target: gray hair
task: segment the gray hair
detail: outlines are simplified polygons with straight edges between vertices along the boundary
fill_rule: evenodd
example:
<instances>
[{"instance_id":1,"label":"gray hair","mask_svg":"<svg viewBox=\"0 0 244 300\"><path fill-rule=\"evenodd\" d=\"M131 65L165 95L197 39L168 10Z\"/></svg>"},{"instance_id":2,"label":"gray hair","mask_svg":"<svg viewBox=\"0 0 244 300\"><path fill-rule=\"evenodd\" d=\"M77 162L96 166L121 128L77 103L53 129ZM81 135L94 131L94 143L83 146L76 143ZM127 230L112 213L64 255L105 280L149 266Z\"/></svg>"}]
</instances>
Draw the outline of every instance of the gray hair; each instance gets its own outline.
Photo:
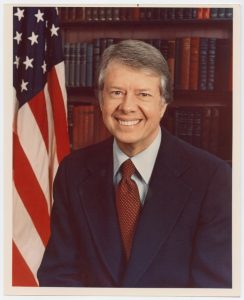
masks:
<instances>
[{"instance_id":1,"label":"gray hair","mask_svg":"<svg viewBox=\"0 0 244 300\"><path fill-rule=\"evenodd\" d=\"M151 45L145 42L137 40L125 40L115 44L114 44L105 49L102 55L101 59L100 64L97 71L97 89L99 101L101 101L101 93L104 87L104 83L106 70L110 62L115 61L135 69L150 71L157 75L161 78L160 83L161 81L160 89L161 97L164 98L167 103L171 102L172 98L172 91L171 80L169 71L167 63L160 51Z\"/></svg>"}]
</instances>

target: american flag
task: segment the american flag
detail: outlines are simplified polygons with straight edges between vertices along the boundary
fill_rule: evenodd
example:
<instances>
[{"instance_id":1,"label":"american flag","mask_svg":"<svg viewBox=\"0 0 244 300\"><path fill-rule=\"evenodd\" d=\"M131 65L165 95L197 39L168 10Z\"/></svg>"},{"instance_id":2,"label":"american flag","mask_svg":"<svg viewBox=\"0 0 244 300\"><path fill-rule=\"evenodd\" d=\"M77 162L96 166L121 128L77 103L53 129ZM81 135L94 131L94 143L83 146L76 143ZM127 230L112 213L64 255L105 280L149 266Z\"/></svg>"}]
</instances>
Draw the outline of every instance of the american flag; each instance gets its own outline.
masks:
<instances>
[{"instance_id":1,"label":"american flag","mask_svg":"<svg viewBox=\"0 0 244 300\"><path fill-rule=\"evenodd\" d=\"M13 7L13 77L15 110L14 114L13 131L13 223L12 286L38 286L36 273L41 261L49 236L49 220L52 203L52 184L59 163L69 151L69 145L66 114L67 110L66 104L67 98L65 87L64 64L62 50L61 31L58 19L58 9L53 7Z\"/></svg>"}]
</instances>

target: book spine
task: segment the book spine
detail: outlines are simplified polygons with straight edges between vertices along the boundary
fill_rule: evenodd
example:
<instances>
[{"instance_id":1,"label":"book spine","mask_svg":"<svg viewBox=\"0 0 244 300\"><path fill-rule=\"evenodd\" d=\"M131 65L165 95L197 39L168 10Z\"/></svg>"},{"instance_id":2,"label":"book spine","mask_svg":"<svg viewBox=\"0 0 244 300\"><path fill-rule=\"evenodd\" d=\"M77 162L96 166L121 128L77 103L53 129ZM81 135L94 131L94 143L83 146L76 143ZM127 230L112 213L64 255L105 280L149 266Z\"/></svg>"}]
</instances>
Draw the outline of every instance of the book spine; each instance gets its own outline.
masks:
<instances>
[{"instance_id":1,"label":"book spine","mask_svg":"<svg viewBox=\"0 0 244 300\"><path fill-rule=\"evenodd\" d=\"M166 39L162 39L160 43L160 50L162 54L166 61L168 60L168 40Z\"/></svg>"},{"instance_id":2,"label":"book spine","mask_svg":"<svg viewBox=\"0 0 244 300\"><path fill-rule=\"evenodd\" d=\"M208 38L200 38L199 53L199 90L204 91L208 90L207 89L207 68L208 50Z\"/></svg>"},{"instance_id":3,"label":"book spine","mask_svg":"<svg viewBox=\"0 0 244 300\"><path fill-rule=\"evenodd\" d=\"M93 85L93 44L91 43L87 43L87 47L86 64L86 87L92 87Z\"/></svg>"},{"instance_id":4,"label":"book spine","mask_svg":"<svg viewBox=\"0 0 244 300\"><path fill-rule=\"evenodd\" d=\"M181 40L180 38L176 38L175 43L175 71L174 84L174 88L175 90L179 90L180 88L180 79L181 69L180 52L180 48Z\"/></svg>"},{"instance_id":5,"label":"book spine","mask_svg":"<svg viewBox=\"0 0 244 300\"><path fill-rule=\"evenodd\" d=\"M69 86L69 72L70 56L70 43L65 43L64 46L64 56L65 72L65 80L66 86Z\"/></svg>"},{"instance_id":6,"label":"book spine","mask_svg":"<svg viewBox=\"0 0 244 300\"><path fill-rule=\"evenodd\" d=\"M197 19L198 13L198 8L194 7L196 8L192 8L192 19Z\"/></svg>"},{"instance_id":7,"label":"book spine","mask_svg":"<svg viewBox=\"0 0 244 300\"><path fill-rule=\"evenodd\" d=\"M113 20L112 11L112 7L106 7L105 10L105 15L106 21L112 21Z\"/></svg>"},{"instance_id":8,"label":"book spine","mask_svg":"<svg viewBox=\"0 0 244 300\"><path fill-rule=\"evenodd\" d=\"M197 19L198 19L202 20L203 18L203 8L197 8Z\"/></svg>"},{"instance_id":9,"label":"book spine","mask_svg":"<svg viewBox=\"0 0 244 300\"><path fill-rule=\"evenodd\" d=\"M194 8L183 8L183 19L192 19L193 17L193 13L192 15L193 9Z\"/></svg>"},{"instance_id":10,"label":"book spine","mask_svg":"<svg viewBox=\"0 0 244 300\"><path fill-rule=\"evenodd\" d=\"M76 56L75 58L76 54L76 44L74 43L70 43L70 52L69 69L69 85L70 87L74 87L75 85L75 70Z\"/></svg>"},{"instance_id":11,"label":"book spine","mask_svg":"<svg viewBox=\"0 0 244 300\"><path fill-rule=\"evenodd\" d=\"M160 19L163 20L167 20L168 19L167 12L167 8L160 8Z\"/></svg>"},{"instance_id":12,"label":"book spine","mask_svg":"<svg viewBox=\"0 0 244 300\"><path fill-rule=\"evenodd\" d=\"M75 46L75 86L78 87L80 86L81 76L81 52L80 54L81 43L76 43Z\"/></svg>"},{"instance_id":13,"label":"book spine","mask_svg":"<svg viewBox=\"0 0 244 300\"><path fill-rule=\"evenodd\" d=\"M202 13L202 18L205 19L209 19L210 17L210 8L203 8Z\"/></svg>"},{"instance_id":14,"label":"book spine","mask_svg":"<svg viewBox=\"0 0 244 300\"><path fill-rule=\"evenodd\" d=\"M212 112L210 107L205 107L203 108L202 109L202 128L201 132L202 136L201 141L201 148L205 149L205 150L209 151L209 141L211 126L211 112Z\"/></svg>"},{"instance_id":15,"label":"book spine","mask_svg":"<svg viewBox=\"0 0 244 300\"><path fill-rule=\"evenodd\" d=\"M198 37L192 37L191 39L190 58L190 64L189 83L189 89L192 90L198 90L198 84L199 66L199 46L200 38Z\"/></svg>"},{"instance_id":16,"label":"book spine","mask_svg":"<svg viewBox=\"0 0 244 300\"><path fill-rule=\"evenodd\" d=\"M231 68L231 49L232 47L231 40L227 39L217 39L216 44L216 58L215 79L215 90L218 91L227 91L228 89L229 83L228 85Z\"/></svg>"},{"instance_id":17,"label":"book spine","mask_svg":"<svg viewBox=\"0 0 244 300\"><path fill-rule=\"evenodd\" d=\"M199 110L195 110L193 114L193 121L192 138L192 144L195 146L200 148L201 146L202 134L202 118L201 109Z\"/></svg>"},{"instance_id":18,"label":"book spine","mask_svg":"<svg viewBox=\"0 0 244 300\"><path fill-rule=\"evenodd\" d=\"M217 19L218 17L218 8L214 7L210 8L210 18L213 19Z\"/></svg>"},{"instance_id":19,"label":"book spine","mask_svg":"<svg viewBox=\"0 0 244 300\"><path fill-rule=\"evenodd\" d=\"M85 87L86 85L86 68L87 64L86 59L87 53L87 44L86 42L82 42L80 46L80 55L81 59L80 70L80 85L81 87Z\"/></svg>"},{"instance_id":20,"label":"book spine","mask_svg":"<svg viewBox=\"0 0 244 300\"><path fill-rule=\"evenodd\" d=\"M70 149L73 149L73 129L74 125L73 114L74 105L69 103L67 106L67 115L68 127L69 141L70 145Z\"/></svg>"},{"instance_id":21,"label":"book spine","mask_svg":"<svg viewBox=\"0 0 244 300\"><path fill-rule=\"evenodd\" d=\"M225 8L218 8L217 17L221 19L224 19L225 17Z\"/></svg>"},{"instance_id":22,"label":"book spine","mask_svg":"<svg viewBox=\"0 0 244 300\"><path fill-rule=\"evenodd\" d=\"M73 122L72 139L72 147L74 151L80 147L79 142L80 137L79 136L79 121L80 123L79 116L79 111L80 107L78 106L73 106Z\"/></svg>"},{"instance_id":23,"label":"book spine","mask_svg":"<svg viewBox=\"0 0 244 300\"><path fill-rule=\"evenodd\" d=\"M168 40L168 57L167 61L171 78L172 89L174 86L175 70L175 45L176 43L174 39L170 40Z\"/></svg>"},{"instance_id":24,"label":"book spine","mask_svg":"<svg viewBox=\"0 0 244 300\"><path fill-rule=\"evenodd\" d=\"M98 20L101 21L105 21L106 20L105 7L99 7L98 10Z\"/></svg>"},{"instance_id":25,"label":"book spine","mask_svg":"<svg viewBox=\"0 0 244 300\"><path fill-rule=\"evenodd\" d=\"M79 21L84 21L85 19L85 7L77 7L76 10L77 10L76 13L76 20Z\"/></svg>"},{"instance_id":26,"label":"book spine","mask_svg":"<svg viewBox=\"0 0 244 300\"><path fill-rule=\"evenodd\" d=\"M85 20L88 21L92 21L92 8L90 7L86 7L85 10Z\"/></svg>"},{"instance_id":27,"label":"book spine","mask_svg":"<svg viewBox=\"0 0 244 300\"><path fill-rule=\"evenodd\" d=\"M68 10L68 21L75 21L76 19L76 7L69 7Z\"/></svg>"},{"instance_id":28,"label":"book spine","mask_svg":"<svg viewBox=\"0 0 244 300\"><path fill-rule=\"evenodd\" d=\"M216 56L216 38L209 38L208 56L207 67L207 90L212 91L214 90L215 80L215 74Z\"/></svg>"},{"instance_id":29,"label":"book spine","mask_svg":"<svg viewBox=\"0 0 244 300\"><path fill-rule=\"evenodd\" d=\"M228 19L232 19L233 17L233 8L225 8L225 18Z\"/></svg>"},{"instance_id":30,"label":"book spine","mask_svg":"<svg viewBox=\"0 0 244 300\"><path fill-rule=\"evenodd\" d=\"M211 125L210 132L209 147L209 151L214 154L217 155L218 155L219 151L219 147L220 125L220 113L219 108L214 107L212 108L211 117Z\"/></svg>"},{"instance_id":31,"label":"book spine","mask_svg":"<svg viewBox=\"0 0 244 300\"><path fill-rule=\"evenodd\" d=\"M140 17L140 8L139 7L136 7L132 8L132 20L137 21L139 21Z\"/></svg>"},{"instance_id":32,"label":"book spine","mask_svg":"<svg viewBox=\"0 0 244 300\"><path fill-rule=\"evenodd\" d=\"M167 8L167 19L170 20L175 20L175 8Z\"/></svg>"},{"instance_id":33,"label":"book spine","mask_svg":"<svg viewBox=\"0 0 244 300\"><path fill-rule=\"evenodd\" d=\"M93 41L93 86L95 86L96 82L96 76L100 61L100 48L101 50L100 43L100 39L98 38Z\"/></svg>"},{"instance_id":34,"label":"book spine","mask_svg":"<svg viewBox=\"0 0 244 300\"><path fill-rule=\"evenodd\" d=\"M91 20L94 21L98 21L99 20L98 11L98 7L92 7L91 10Z\"/></svg>"},{"instance_id":35,"label":"book spine","mask_svg":"<svg viewBox=\"0 0 244 300\"><path fill-rule=\"evenodd\" d=\"M115 21L120 21L120 11L119 7L115 7L113 8L112 9L112 20Z\"/></svg>"},{"instance_id":36,"label":"book spine","mask_svg":"<svg viewBox=\"0 0 244 300\"><path fill-rule=\"evenodd\" d=\"M175 8L175 19L180 20L182 20L184 16L183 13L183 8Z\"/></svg>"},{"instance_id":37,"label":"book spine","mask_svg":"<svg viewBox=\"0 0 244 300\"><path fill-rule=\"evenodd\" d=\"M180 85L180 89L184 90L188 90L189 89L189 85L190 63L190 54L191 38L189 37L184 37L182 38L181 39L181 62Z\"/></svg>"},{"instance_id":38,"label":"book spine","mask_svg":"<svg viewBox=\"0 0 244 300\"><path fill-rule=\"evenodd\" d=\"M152 19L158 21L156 20L160 20L160 8L152 8Z\"/></svg>"}]
</instances>

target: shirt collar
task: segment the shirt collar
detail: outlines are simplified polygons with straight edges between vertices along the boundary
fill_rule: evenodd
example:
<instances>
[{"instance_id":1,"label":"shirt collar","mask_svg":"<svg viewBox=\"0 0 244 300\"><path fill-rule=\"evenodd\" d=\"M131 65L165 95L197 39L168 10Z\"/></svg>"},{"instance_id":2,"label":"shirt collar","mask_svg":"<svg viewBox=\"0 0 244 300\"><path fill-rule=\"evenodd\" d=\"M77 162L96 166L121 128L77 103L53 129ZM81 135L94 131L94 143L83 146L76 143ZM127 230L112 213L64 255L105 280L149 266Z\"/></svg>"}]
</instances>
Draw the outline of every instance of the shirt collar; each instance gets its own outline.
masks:
<instances>
[{"instance_id":1,"label":"shirt collar","mask_svg":"<svg viewBox=\"0 0 244 300\"><path fill-rule=\"evenodd\" d=\"M155 162L160 145L161 141L161 130L160 128L159 132L154 140L149 146L149 147L144 150L131 158L131 159L137 170L140 174L145 183L148 184L150 179ZM114 176L116 176L122 163L129 158L124 152L122 152L117 143L115 139L114 138L113 149L114 171Z\"/></svg>"}]
</instances>

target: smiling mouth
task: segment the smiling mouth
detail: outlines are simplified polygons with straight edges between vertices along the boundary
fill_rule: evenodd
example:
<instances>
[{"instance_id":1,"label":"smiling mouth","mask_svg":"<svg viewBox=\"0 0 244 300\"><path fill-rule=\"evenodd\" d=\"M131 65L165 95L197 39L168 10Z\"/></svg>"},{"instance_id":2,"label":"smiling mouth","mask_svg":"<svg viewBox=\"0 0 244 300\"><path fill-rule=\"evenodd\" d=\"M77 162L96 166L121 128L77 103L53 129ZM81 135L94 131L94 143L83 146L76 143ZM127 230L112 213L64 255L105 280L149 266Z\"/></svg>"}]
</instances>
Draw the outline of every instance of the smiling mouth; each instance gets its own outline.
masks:
<instances>
[{"instance_id":1,"label":"smiling mouth","mask_svg":"<svg viewBox=\"0 0 244 300\"><path fill-rule=\"evenodd\" d=\"M120 125L125 126L132 126L137 125L140 121L139 119L135 120L123 120L117 119Z\"/></svg>"}]
</instances>

